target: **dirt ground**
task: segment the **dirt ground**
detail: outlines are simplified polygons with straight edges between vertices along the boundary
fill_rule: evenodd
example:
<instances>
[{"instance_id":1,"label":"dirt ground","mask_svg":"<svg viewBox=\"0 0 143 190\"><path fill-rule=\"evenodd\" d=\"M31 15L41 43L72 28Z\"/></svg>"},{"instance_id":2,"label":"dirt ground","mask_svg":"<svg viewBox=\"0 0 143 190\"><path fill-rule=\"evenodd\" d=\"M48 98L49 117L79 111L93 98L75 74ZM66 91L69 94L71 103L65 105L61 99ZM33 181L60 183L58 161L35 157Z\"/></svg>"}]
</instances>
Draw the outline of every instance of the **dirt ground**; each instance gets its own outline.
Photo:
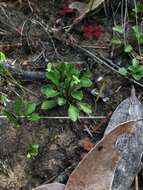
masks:
<instances>
[{"instance_id":1,"label":"dirt ground","mask_svg":"<svg viewBox=\"0 0 143 190\"><path fill-rule=\"evenodd\" d=\"M90 68L93 74L94 86L86 91L86 98L93 106L93 115L102 116L106 116L106 119L84 119L74 123L69 120L59 119L56 120L48 119L33 123L22 122L20 128L16 128L10 123L2 119L0 121L0 190L29 190L38 185L55 181L66 183L69 175L77 165L84 155L88 152L88 148L84 147L84 142L91 146L97 143L102 137L107 124L113 111L122 100L130 95L131 85L134 83L115 73L103 64L99 63L84 53L65 42L64 37L59 41L59 33L57 40L48 30L53 30L57 27L62 35L63 30L61 28L70 24L75 14L61 18L58 14L62 4L62 0L40 1L15 1L4 1L0 2L0 51L4 51L9 60L16 60L16 68L28 71L44 71L47 63L51 62L57 64L66 61L75 64L79 64L84 69ZM87 49L93 53L97 53L104 56L109 57L111 53L111 45L110 43L112 35L112 17L106 17L102 9L92 14L78 24L72 31L68 37L66 36L67 42L73 37L72 45L76 41L82 47L88 47ZM2 80L0 86L0 91L6 94L12 100L15 95L16 90L25 98L41 100L40 89L42 85L42 81L28 80L23 79L18 79L24 87L30 90L33 94L27 93L23 94L17 86L9 84ZM103 26L105 31L103 36L98 39L84 39L80 32L81 26L87 24L97 23ZM35 159L30 161L26 159L27 147L31 143L39 144L39 154ZM62 116L66 115L65 109L57 108L48 113L43 113L47 116ZM137 85L135 85L137 97L143 102L143 90ZM113 60L119 62L127 58L122 57L120 51L114 53Z\"/></svg>"}]
</instances>

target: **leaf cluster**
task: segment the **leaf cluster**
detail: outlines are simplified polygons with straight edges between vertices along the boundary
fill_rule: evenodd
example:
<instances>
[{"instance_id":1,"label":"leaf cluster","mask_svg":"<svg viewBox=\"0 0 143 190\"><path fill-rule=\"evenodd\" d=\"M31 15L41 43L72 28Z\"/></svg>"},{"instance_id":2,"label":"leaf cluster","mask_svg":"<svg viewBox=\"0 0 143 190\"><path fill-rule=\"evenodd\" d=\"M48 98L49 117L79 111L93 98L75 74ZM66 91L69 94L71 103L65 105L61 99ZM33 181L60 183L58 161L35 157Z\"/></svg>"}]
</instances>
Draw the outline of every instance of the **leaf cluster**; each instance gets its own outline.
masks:
<instances>
[{"instance_id":1,"label":"leaf cluster","mask_svg":"<svg viewBox=\"0 0 143 190\"><path fill-rule=\"evenodd\" d=\"M29 102L19 97L17 97L12 103L11 105L7 104L7 105L3 107L2 113L8 118L8 120L17 126L19 126L21 122L21 119L28 119L30 121L36 121L40 119L40 117L36 112L35 114L37 104L33 101L29 101Z\"/></svg>"},{"instance_id":2,"label":"leaf cluster","mask_svg":"<svg viewBox=\"0 0 143 190\"><path fill-rule=\"evenodd\" d=\"M86 113L91 113L91 106L87 103L83 102L84 94L84 89L89 87L93 84L91 80L92 76L90 72L89 71L83 72L79 71L75 66L75 65L68 63L63 63L55 67L51 66L53 65L48 63L46 76L49 81L50 79L50 84L46 85L47 86L42 87L41 91L42 93L46 98L46 100L42 102L41 108L44 110L49 110L57 106L66 106L68 110L68 114L72 121L76 121L78 118L80 110Z\"/></svg>"},{"instance_id":3,"label":"leaf cluster","mask_svg":"<svg viewBox=\"0 0 143 190\"><path fill-rule=\"evenodd\" d=\"M138 60L134 58L131 63L127 68L123 67L122 66L119 70L119 73L125 76L127 76L129 74L136 80L141 80L139 79L143 78L143 65L140 65L139 61Z\"/></svg>"}]
</instances>

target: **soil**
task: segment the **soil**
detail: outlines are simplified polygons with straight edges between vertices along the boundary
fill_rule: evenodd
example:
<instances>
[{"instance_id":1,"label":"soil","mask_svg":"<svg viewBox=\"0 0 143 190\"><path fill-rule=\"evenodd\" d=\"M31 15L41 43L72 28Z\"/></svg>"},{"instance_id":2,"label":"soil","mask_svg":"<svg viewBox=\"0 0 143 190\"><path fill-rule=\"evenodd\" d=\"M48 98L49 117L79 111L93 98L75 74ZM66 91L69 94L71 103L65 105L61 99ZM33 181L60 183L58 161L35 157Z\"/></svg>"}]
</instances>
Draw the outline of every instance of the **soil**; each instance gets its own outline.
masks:
<instances>
[{"instance_id":1,"label":"soil","mask_svg":"<svg viewBox=\"0 0 143 190\"><path fill-rule=\"evenodd\" d=\"M47 1L23 1L12 0L10 1L4 1L0 2L0 50L3 51L10 60L16 60L15 67L21 69L28 71L44 71L48 62L56 64L63 62L69 62L75 64L79 64L84 71L88 68L92 69L94 86L86 91L86 98L93 106L93 115L102 116L107 116L107 120L99 119L84 119L74 123L69 120L61 119L54 120L52 119L41 120L35 123L31 122L23 121L18 129L12 124L4 119L0 119L0 190L29 190L41 184L47 183L55 181L66 183L69 175L77 165L82 158L82 156L88 152L83 145L83 141L87 139L95 145L102 137L107 124L110 118L109 113L113 112L116 107L122 100L130 95L131 87L133 83L127 79L115 73L104 65L95 61L90 57L79 51L73 47L76 40L81 46L92 47L87 49L93 53L109 57L112 51L110 42L112 37L112 17L105 17L104 11L101 9L97 12L93 13L81 22L71 31L69 36L66 36L62 28L70 24L76 14L61 17L57 14L62 4L62 0L54 1L55 0ZM8 95L11 101L17 92L24 98L41 100L40 89L43 82L34 80L16 79L31 92L23 93L19 87L8 82L1 80L0 91ZM105 32L103 36L97 40L94 38L85 40L80 32L81 27L86 24L92 24L96 23L104 26ZM39 154L35 159L30 161L26 159L27 147L31 143L39 144ZM67 115L66 111L62 108L57 108L47 113L42 113L46 116L63 116ZM113 60L117 63L126 60L118 51L114 53ZM135 84L137 97L143 102L143 90ZM58 27L58 38L51 34ZM72 46L68 42L72 39ZM60 35L64 38L59 40ZM98 101L96 95L99 94Z\"/></svg>"}]
</instances>

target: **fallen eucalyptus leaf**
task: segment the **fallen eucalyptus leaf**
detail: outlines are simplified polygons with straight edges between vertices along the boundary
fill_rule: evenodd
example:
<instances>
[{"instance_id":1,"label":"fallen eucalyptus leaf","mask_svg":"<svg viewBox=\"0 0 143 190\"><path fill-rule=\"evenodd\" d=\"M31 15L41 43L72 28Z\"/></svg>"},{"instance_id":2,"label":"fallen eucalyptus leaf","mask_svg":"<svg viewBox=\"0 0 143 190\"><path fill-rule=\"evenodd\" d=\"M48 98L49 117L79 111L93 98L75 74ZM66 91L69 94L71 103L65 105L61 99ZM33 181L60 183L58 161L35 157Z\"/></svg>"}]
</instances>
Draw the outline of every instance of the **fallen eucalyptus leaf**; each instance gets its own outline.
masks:
<instances>
[{"instance_id":1,"label":"fallen eucalyptus leaf","mask_svg":"<svg viewBox=\"0 0 143 190\"><path fill-rule=\"evenodd\" d=\"M114 145L115 145L116 142L118 137L123 134L128 133L132 133L133 131L136 127L136 123L132 121L121 124L121 125L118 126L107 135L105 135L101 141L91 150L79 164L73 172L69 178L68 182L65 188L65 190L90 190L88 189L95 190L107 190L111 189L111 186L114 176L115 169L120 157L119 153Z\"/></svg>"},{"instance_id":2,"label":"fallen eucalyptus leaf","mask_svg":"<svg viewBox=\"0 0 143 190\"><path fill-rule=\"evenodd\" d=\"M141 157L142 159L143 149L143 107L135 95L132 95L132 96L124 100L117 108L113 114L111 118L107 128L105 132L105 135L107 135L114 130L119 123L124 122L131 120L138 120L136 123L137 128L133 133L132 135L122 135L124 136L118 138L117 142L117 147L118 151L120 151L121 158L118 163L116 168L114 177L112 185L112 190L130 190L133 183L135 177L139 172L142 166Z\"/></svg>"},{"instance_id":3,"label":"fallen eucalyptus leaf","mask_svg":"<svg viewBox=\"0 0 143 190\"><path fill-rule=\"evenodd\" d=\"M109 123L105 131L104 135L106 135L112 131L112 130L116 128L116 126L117 126L122 123L125 122L132 120L137 120L143 118L143 107L141 103L139 101L135 95L134 95L130 96L130 97L126 99L121 102L113 113L111 118L110 119Z\"/></svg>"}]
</instances>

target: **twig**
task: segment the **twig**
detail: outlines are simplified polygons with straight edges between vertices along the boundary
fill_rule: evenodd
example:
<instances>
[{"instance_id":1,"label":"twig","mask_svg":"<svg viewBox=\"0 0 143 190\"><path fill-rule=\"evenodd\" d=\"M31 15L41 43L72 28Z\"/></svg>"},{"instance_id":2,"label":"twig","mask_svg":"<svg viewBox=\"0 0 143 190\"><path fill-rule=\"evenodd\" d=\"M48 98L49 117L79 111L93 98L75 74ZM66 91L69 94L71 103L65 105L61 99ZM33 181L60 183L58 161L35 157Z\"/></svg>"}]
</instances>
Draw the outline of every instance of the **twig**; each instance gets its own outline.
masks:
<instances>
[{"instance_id":1,"label":"twig","mask_svg":"<svg viewBox=\"0 0 143 190\"><path fill-rule=\"evenodd\" d=\"M39 118L44 119L57 119L55 120L62 119L70 119L70 117L68 116L42 116ZM77 118L82 119L103 119L107 117L105 116L80 116ZM5 119L8 117L3 115L2 115L1 114L0 119ZM25 118L25 116L20 116L17 118Z\"/></svg>"},{"instance_id":2,"label":"twig","mask_svg":"<svg viewBox=\"0 0 143 190\"><path fill-rule=\"evenodd\" d=\"M135 190L139 190L138 177L138 175L136 175L135 180Z\"/></svg>"},{"instance_id":3,"label":"twig","mask_svg":"<svg viewBox=\"0 0 143 190\"><path fill-rule=\"evenodd\" d=\"M99 49L109 49L109 46L105 46L91 45L81 45L81 47L86 48Z\"/></svg>"},{"instance_id":4,"label":"twig","mask_svg":"<svg viewBox=\"0 0 143 190\"><path fill-rule=\"evenodd\" d=\"M93 128L93 132L95 132L99 129L100 129L102 125L106 123L111 116L112 114L112 112L109 112L106 117L102 119L98 125L97 124L95 128Z\"/></svg>"}]
</instances>

